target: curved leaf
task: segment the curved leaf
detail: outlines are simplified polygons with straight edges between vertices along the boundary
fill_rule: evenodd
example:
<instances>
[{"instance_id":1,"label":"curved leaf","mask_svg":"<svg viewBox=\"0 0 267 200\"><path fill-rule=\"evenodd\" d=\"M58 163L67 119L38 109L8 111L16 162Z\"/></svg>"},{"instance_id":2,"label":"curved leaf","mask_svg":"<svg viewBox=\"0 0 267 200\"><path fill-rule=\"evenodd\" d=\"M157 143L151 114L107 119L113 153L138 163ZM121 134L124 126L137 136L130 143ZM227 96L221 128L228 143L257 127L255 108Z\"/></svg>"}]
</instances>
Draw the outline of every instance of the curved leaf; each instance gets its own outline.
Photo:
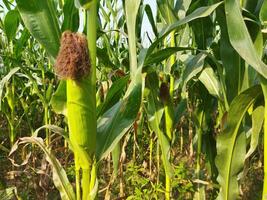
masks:
<instances>
[{"instance_id":1,"label":"curved leaf","mask_svg":"<svg viewBox=\"0 0 267 200\"><path fill-rule=\"evenodd\" d=\"M1 106L2 98L3 90L5 85L9 80L20 68L18 67L11 69L9 73L4 77L2 79L0 82L0 109L1 111Z\"/></svg>"},{"instance_id":2,"label":"curved leaf","mask_svg":"<svg viewBox=\"0 0 267 200\"><path fill-rule=\"evenodd\" d=\"M9 41L11 41L16 35L17 30L19 25L19 14L17 10L10 10L6 15L4 21L4 26L6 35Z\"/></svg>"},{"instance_id":3,"label":"curved leaf","mask_svg":"<svg viewBox=\"0 0 267 200\"><path fill-rule=\"evenodd\" d=\"M65 171L58 160L57 159L51 151L51 150L47 148L43 142L42 138L36 137L23 137L25 138L20 138L12 148L10 153L9 156L11 156L17 149L19 144L32 143L38 145L42 150L45 153L47 161L51 164L53 172L53 180L55 185L59 191L61 196L61 200L75 200L75 194L71 185L68 179Z\"/></svg>"},{"instance_id":4,"label":"curved leaf","mask_svg":"<svg viewBox=\"0 0 267 200\"><path fill-rule=\"evenodd\" d=\"M63 114L63 115L67 116L67 95L66 86L66 82L65 80L61 80L56 91L53 95L51 99L50 104L51 104L54 111L59 114Z\"/></svg>"},{"instance_id":5,"label":"curved leaf","mask_svg":"<svg viewBox=\"0 0 267 200\"><path fill-rule=\"evenodd\" d=\"M244 21L242 16L240 7L237 0L225 0L225 9L228 31L230 42L235 50L237 51L242 58L258 72L264 77L267 78L267 65L264 64L261 60L261 59L257 53Z\"/></svg>"},{"instance_id":6,"label":"curved leaf","mask_svg":"<svg viewBox=\"0 0 267 200\"><path fill-rule=\"evenodd\" d=\"M129 129L136 118L140 108L142 95L142 81L141 68L138 68L135 78L131 83L122 101L120 101L112 107L106 112L98 119L97 128L97 134L96 155L97 161L103 159L107 154L111 152L119 141L123 136Z\"/></svg>"},{"instance_id":7,"label":"curved leaf","mask_svg":"<svg viewBox=\"0 0 267 200\"><path fill-rule=\"evenodd\" d=\"M61 32L60 34L59 24L56 16L55 9L51 0L40 1L36 0L16 0L19 11L25 25L30 32L44 47L49 54L55 58L57 55L59 47L59 43Z\"/></svg>"},{"instance_id":8,"label":"curved leaf","mask_svg":"<svg viewBox=\"0 0 267 200\"><path fill-rule=\"evenodd\" d=\"M202 71L199 77L199 80L204 84L206 88L209 92L212 95L217 98L221 100L223 100L223 98L222 89L219 81L213 69L209 66Z\"/></svg>"},{"instance_id":9,"label":"curved leaf","mask_svg":"<svg viewBox=\"0 0 267 200\"><path fill-rule=\"evenodd\" d=\"M236 97L232 102L229 109L226 127L221 134L217 137L217 156L215 161L219 172L218 181L221 186L221 189L218 198L220 200L233 200L237 199L239 191L238 189L237 176L242 168L245 158L246 142L245 133L239 134L239 131L242 120L249 107L253 104L258 96L262 94L261 86L257 85L246 90Z\"/></svg>"},{"instance_id":10,"label":"curved leaf","mask_svg":"<svg viewBox=\"0 0 267 200\"><path fill-rule=\"evenodd\" d=\"M259 137L262 127L264 119L262 116L264 116L264 108L263 106L259 106L253 111L252 116L252 122L251 137L250 148L246 155L246 158L248 158L256 149L258 145Z\"/></svg>"}]
</instances>

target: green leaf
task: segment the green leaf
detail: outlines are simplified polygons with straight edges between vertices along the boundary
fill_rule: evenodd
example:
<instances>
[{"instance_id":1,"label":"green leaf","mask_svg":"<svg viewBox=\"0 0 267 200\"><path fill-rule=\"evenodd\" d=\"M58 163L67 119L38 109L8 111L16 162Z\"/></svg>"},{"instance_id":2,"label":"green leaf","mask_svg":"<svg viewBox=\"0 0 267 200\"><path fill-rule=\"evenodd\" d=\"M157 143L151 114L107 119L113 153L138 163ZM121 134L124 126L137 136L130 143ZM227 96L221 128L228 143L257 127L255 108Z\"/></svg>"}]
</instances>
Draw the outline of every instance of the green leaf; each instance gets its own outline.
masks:
<instances>
[{"instance_id":1,"label":"green leaf","mask_svg":"<svg viewBox=\"0 0 267 200\"><path fill-rule=\"evenodd\" d=\"M248 31L245 23L242 16L240 7L237 0L225 0L225 9L228 31L230 42L235 50L237 51L242 58L258 72L264 77L267 78L267 65L264 64L261 60L260 56L258 55L251 38Z\"/></svg>"},{"instance_id":2,"label":"green leaf","mask_svg":"<svg viewBox=\"0 0 267 200\"><path fill-rule=\"evenodd\" d=\"M202 71L199 77L199 79L204 85L211 95L212 95L220 100L224 100L223 99L222 89L219 81L213 69L209 66Z\"/></svg>"},{"instance_id":3,"label":"green leaf","mask_svg":"<svg viewBox=\"0 0 267 200\"><path fill-rule=\"evenodd\" d=\"M156 52L152 54L147 58L146 59L144 65L145 66L151 65L152 64L161 62L166 59L170 57L172 55L179 51L194 50L194 48L184 47L167 47L169 48L165 48Z\"/></svg>"},{"instance_id":4,"label":"green leaf","mask_svg":"<svg viewBox=\"0 0 267 200\"><path fill-rule=\"evenodd\" d=\"M75 7L74 2L74 0L65 0L63 8L64 18L61 30L63 33L66 30L71 30L69 31L76 32L78 30L79 26L79 10Z\"/></svg>"},{"instance_id":5,"label":"green leaf","mask_svg":"<svg viewBox=\"0 0 267 200\"><path fill-rule=\"evenodd\" d=\"M132 80L130 85L123 99L113 106L98 119L97 132L96 156L97 162L105 157L112 151L123 136L129 129L135 120L139 111L141 103L142 93L142 80L141 69L139 67L134 80Z\"/></svg>"},{"instance_id":6,"label":"green leaf","mask_svg":"<svg viewBox=\"0 0 267 200\"><path fill-rule=\"evenodd\" d=\"M193 12L187 16L180 20L170 25L165 28L160 32L159 36L156 41L152 43L148 49L148 51L147 55L149 56L158 45L169 33L183 25L184 25L196 19L206 17L210 15L215 9L223 3L224 2L220 2L209 6L201 7L197 9Z\"/></svg>"},{"instance_id":7,"label":"green leaf","mask_svg":"<svg viewBox=\"0 0 267 200\"><path fill-rule=\"evenodd\" d=\"M16 10L10 10L6 15L4 21L4 27L6 35L9 41L10 41L15 38L16 34L19 24L20 17L19 16L19 12Z\"/></svg>"},{"instance_id":8,"label":"green leaf","mask_svg":"<svg viewBox=\"0 0 267 200\"><path fill-rule=\"evenodd\" d=\"M50 104L51 104L54 111L59 114L63 114L63 115L67 116L67 96L66 85L66 81L62 80L61 80L56 91L53 95L51 99Z\"/></svg>"},{"instance_id":9,"label":"green leaf","mask_svg":"<svg viewBox=\"0 0 267 200\"><path fill-rule=\"evenodd\" d=\"M136 51L137 53L136 46L136 19L137 15L141 0L125 0L125 11L127 28L128 34L128 38L130 58L130 71L131 77L132 77L137 69L137 58Z\"/></svg>"},{"instance_id":10,"label":"green leaf","mask_svg":"<svg viewBox=\"0 0 267 200\"><path fill-rule=\"evenodd\" d=\"M230 43L229 39L224 10L222 9L218 9L216 17L219 23L221 31L220 47L220 54L221 60L223 64L225 72L225 74L222 78L224 79L227 91L226 90L227 96L227 98L228 102L232 102L233 98L238 95L240 84L241 86L240 80L241 74L240 65L241 65L240 61L241 59L237 52L234 49ZM239 77L237 78L232 78L234 77Z\"/></svg>"},{"instance_id":11,"label":"green leaf","mask_svg":"<svg viewBox=\"0 0 267 200\"><path fill-rule=\"evenodd\" d=\"M243 92L234 99L231 104L229 110L225 129L223 131L217 138L217 150L216 165L219 171L219 175L217 179L221 187L220 192L218 198L220 200L233 200L237 199L239 191L238 187L237 176L242 168L245 158L246 141L244 132L240 134L240 126L243 118L249 108L262 93L261 86L257 85L250 88Z\"/></svg>"},{"instance_id":12,"label":"green leaf","mask_svg":"<svg viewBox=\"0 0 267 200\"><path fill-rule=\"evenodd\" d=\"M253 111L252 116L252 128L250 132L251 132L251 137L250 148L246 155L246 158L248 158L256 149L258 145L259 137L263 124L264 118L264 108L263 106L259 106Z\"/></svg>"},{"instance_id":13,"label":"green leaf","mask_svg":"<svg viewBox=\"0 0 267 200\"><path fill-rule=\"evenodd\" d=\"M36 0L16 0L19 11L24 23L26 27L35 38L43 45L45 49L52 57L56 57L59 49L60 33L59 25L54 6L51 0L40 1Z\"/></svg>"},{"instance_id":14,"label":"green leaf","mask_svg":"<svg viewBox=\"0 0 267 200\"><path fill-rule=\"evenodd\" d=\"M124 91L124 89L127 84L129 80L129 76L125 76L115 81L112 85L108 91L106 98L104 102L98 109L97 115L98 117L100 116L115 104L116 104L121 97Z\"/></svg>"},{"instance_id":15,"label":"green leaf","mask_svg":"<svg viewBox=\"0 0 267 200\"><path fill-rule=\"evenodd\" d=\"M152 27L152 29L156 37L158 34L157 28L156 26L153 15L152 10L150 6L151 5L146 4L145 7L145 11L149 21Z\"/></svg>"},{"instance_id":16,"label":"green leaf","mask_svg":"<svg viewBox=\"0 0 267 200\"><path fill-rule=\"evenodd\" d=\"M202 53L199 53L199 54L192 58L188 63L182 77L183 81L183 89L181 90L185 91L188 80L189 81L195 76L199 73L200 73L203 68L205 59L207 55Z\"/></svg>"},{"instance_id":17,"label":"green leaf","mask_svg":"<svg viewBox=\"0 0 267 200\"><path fill-rule=\"evenodd\" d=\"M267 1L263 1L263 4L260 11L259 17L261 22L266 26L267 26Z\"/></svg>"},{"instance_id":18,"label":"green leaf","mask_svg":"<svg viewBox=\"0 0 267 200\"><path fill-rule=\"evenodd\" d=\"M1 111L1 106L2 98L3 90L5 85L10 79L20 68L18 67L11 69L9 73L4 77L2 79L0 82L0 109Z\"/></svg>"},{"instance_id":19,"label":"green leaf","mask_svg":"<svg viewBox=\"0 0 267 200\"><path fill-rule=\"evenodd\" d=\"M53 181L58 190L59 190L60 194L62 200L75 200L75 194L71 185L68 179L65 171L58 160L57 159L54 155L49 148L47 148L43 142L42 138L36 137L25 137L19 139L12 148L9 157L14 154L20 144L31 143L35 144L40 147L45 154L46 156L47 161L49 162L52 167L53 173Z\"/></svg>"}]
</instances>

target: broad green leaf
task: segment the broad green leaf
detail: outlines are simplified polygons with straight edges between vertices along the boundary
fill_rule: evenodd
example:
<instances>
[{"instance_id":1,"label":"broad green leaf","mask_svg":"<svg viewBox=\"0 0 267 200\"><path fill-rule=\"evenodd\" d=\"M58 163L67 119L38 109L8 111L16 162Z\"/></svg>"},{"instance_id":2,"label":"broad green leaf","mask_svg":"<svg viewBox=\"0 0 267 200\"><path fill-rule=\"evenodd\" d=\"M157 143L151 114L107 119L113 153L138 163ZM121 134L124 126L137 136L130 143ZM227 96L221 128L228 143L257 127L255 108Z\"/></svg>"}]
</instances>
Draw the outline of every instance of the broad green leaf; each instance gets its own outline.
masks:
<instances>
[{"instance_id":1,"label":"broad green leaf","mask_svg":"<svg viewBox=\"0 0 267 200\"><path fill-rule=\"evenodd\" d=\"M204 85L211 95L212 95L217 98L221 100L223 100L223 98L222 89L219 81L213 69L209 66L202 71L199 77L199 79Z\"/></svg>"},{"instance_id":2,"label":"broad green leaf","mask_svg":"<svg viewBox=\"0 0 267 200\"><path fill-rule=\"evenodd\" d=\"M242 168L245 159L245 155L246 141L244 132L240 133L239 129L244 116L249 108L262 93L261 87L258 85L256 85L243 92L234 99L231 104L229 110L225 129L223 131L217 138L217 150L216 165L219 171L219 175L217 179L221 187L220 192L218 198L220 200L233 200L237 199L239 191L238 187L237 176Z\"/></svg>"},{"instance_id":3,"label":"broad green leaf","mask_svg":"<svg viewBox=\"0 0 267 200\"><path fill-rule=\"evenodd\" d=\"M10 79L20 68L18 67L11 69L9 73L4 77L2 79L0 82L0 109L1 111L1 106L2 98L3 90L5 85Z\"/></svg>"},{"instance_id":4,"label":"broad green leaf","mask_svg":"<svg viewBox=\"0 0 267 200\"><path fill-rule=\"evenodd\" d=\"M182 77L183 81L183 89L181 90L185 91L186 89L187 82L190 80L199 73L200 73L203 68L205 59L207 55L202 53L199 53L199 54L192 58L188 63Z\"/></svg>"},{"instance_id":5,"label":"broad green leaf","mask_svg":"<svg viewBox=\"0 0 267 200\"><path fill-rule=\"evenodd\" d=\"M45 154L46 156L47 161L49 162L52 167L53 173L53 181L58 190L59 190L61 197L62 200L75 200L75 194L71 185L68 179L65 171L58 160L57 159L54 155L49 148L47 148L43 142L42 138L36 137L23 137L25 138L20 138L12 148L9 157L13 155L17 149L20 144L30 143L35 144L40 147Z\"/></svg>"},{"instance_id":6,"label":"broad green leaf","mask_svg":"<svg viewBox=\"0 0 267 200\"><path fill-rule=\"evenodd\" d=\"M147 55L149 56L157 46L169 33L183 25L184 25L196 19L206 17L210 15L215 9L223 3L224 2L220 2L209 6L201 7L197 9L193 12L187 16L180 20L168 26L162 30L159 34L159 36L156 41L152 43L148 50L148 51Z\"/></svg>"},{"instance_id":7,"label":"broad green leaf","mask_svg":"<svg viewBox=\"0 0 267 200\"><path fill-rule=\"evenodd\" d=\"M230 104L232 100L233 100L236 95L238 95L240 85L241 85L240 81L241 77L241 69L240 71L241 65L241 59L237 52L235 50L230 43L229 39L224 10L222 9L218 9L216 17L219 23L221 31L220 48L220 56L224 67L225 73L225 75L220 78L224 79L225 83L226 91L227 95L227 99ZM232 78L234 77L239 77L237 78Z\"/></svg>"},{"instance_id":8,"label":"broad green leaf","mask_svg":"<svg viewBox=\"0 0 267 200\"><path fill-rule=\"evenodd\" d=\"M65 0L63 8L64 18L61 30L62 32L66 30L71 30L69 31L76 32L78 30L79 26L79 10L75 7L74 2L74 0Z\"/></svg>"},{"instance_id":9,"label":"broad green leaf","mask_svg":"<svg viewBox=\"0 0 267 200\"><path fill-rule=\"evenodd\" d=\"M258 55L251 38L248 31L245 23L242 16L240 7L238 1L234 0L225 0L225 7L226 19L228 31L230 42L235 50L237 51L242 58L258 72L264 77L267 78L267 66L261 60L260 56Z\"/></svg>"},{"instance_id":10,"label":"broad green leaf","mask_svg":"<svg viewBox=\"0 0 267 200\"><path fill-rule=\"evenodd\" d=\"M60 33L59 25L54 6L51 0L40 1L38 0L16 0L19 11L24 23L26 27L35 38L43 45L45 49L52 57L56 57L59 49Z\"/></svg>"},{"instance_id":11,"label":"broad green leaf","mask_svg":"<svg viewBox=\"0 0 267 200\"><path fill-rule=\"evenodd\" d=\"M19 24L20 17L19 16L19 12L16 10L10 10L6 15L4 21L4 27L6 35L9 41L10 41L15 38L16 34Z\"/></svg>"},{"instance_id":12,"label":"broad green leaf","mask_svg":"<svg viewBox=\"0 0 267 200\"><path fill-rule=\"evenodd\" d=\"M173 6L175 5L171 5L171 3L167 0L157 0L157 4L161 15L163 20L164 20L166 24L170 24L176 21L177 20L177 16L175 14L173 8L174 10Z\"/></svg>"},{"instance_id":13,"label":"broad green leaf","mask_svg":"<svg viewBox=\"0 0 267 200\"><path fill-rule=\"evenodd\" d=\"M56 91L52 96L50 103L51 104L54 111L59 114L63 114L63 115L67 116L67 100L66 81L62 80L61 80Z\"/></svg>"},{"instance_id":14,"label":"broad green leaf","mask_svg":"<svg viewBox=\"0 0 267 200\"><path fill-rule=\"evenodd\" d=\"M251 135L250 148L246 155L246 158L248 158L256 149L258 145L259 137L262 127L264 119L264 108L263 106L259 106L253 111L252 116L252 124Z\"/></svg>"},{"instance_id":15,"label":"broad green leaf","mask_svg":"<svg viewBox=\"0 0 267 200\"><path fill-rule=\"evenodd\" d=\"M158 51L152 54L148 57L147 57L145 61L144 66L147 66L152 64L161 62L166 59L170 57L172 55L179 51L194 50L194 48L186 47L169 47Z\"/></svg>"},{"instance_id":16,"label":"broad green leaf","mask_svg":"<svg viewBox=\"0 0 267 200\"><path fill-rule=\"evenodd\" d=\"M142 94L142 80L141 69L139 67L134 80L132 80L130 85L123 99L113 106L98 119L97 128L97 137L96 152L96 156L97 162L105 157L114 149L116 145L127 131L128 131L132 124L135 120L139 111L141 102Z\"/></svg>"}]
</instances>

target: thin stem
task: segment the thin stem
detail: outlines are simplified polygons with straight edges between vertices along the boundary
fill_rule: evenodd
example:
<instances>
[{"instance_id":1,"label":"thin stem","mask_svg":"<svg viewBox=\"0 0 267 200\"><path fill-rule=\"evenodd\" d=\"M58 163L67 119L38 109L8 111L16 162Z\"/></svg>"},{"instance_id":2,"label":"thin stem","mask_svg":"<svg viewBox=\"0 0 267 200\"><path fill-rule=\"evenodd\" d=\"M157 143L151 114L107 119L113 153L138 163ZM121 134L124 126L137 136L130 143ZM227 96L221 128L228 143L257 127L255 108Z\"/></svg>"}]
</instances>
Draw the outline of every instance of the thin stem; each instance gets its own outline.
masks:
<instances>
[{"instance_id":1,"label":"thin stem","mask_svg":"<svg viewBox=\"0 0 267 200\"><path fill-rule=\"evenodd\" d=\"M82 194L82 199L84 200L88 200L88 199L92 200L89 198L90 190L90 174L91 170L90 169L86 169L82 168L82 189L83 193Z\"/></svg>"},{"instance_id":2,"label":"thin stem","mask_svg":"<svg viewBox=\"0 0 267 200\"><path fill-rule=\"evenodd\" d=\"M263 78L261 78L261 84L264 96L265 105L264 120L264 183L263 187L262 200L263 200L267 199L267 80Z\"/></svg>"},{"instance_id":3,"label":"thin stem","mask_svg":"<svg viewBox=\"0 0 267 200\"><path fill-rule=\"evenodd\" d=\"M81 200L81 195L80 180L80 168L78 162L77 156L75 156L75 168L76 184L76 198L77 200Z\"/></svg>"},{"instance_id":4,"label":"thin stem","mask_svg":"<svg viewBox=\"0 0 267 200\"><path fill-rule=\"evenodd\" d=\"M170 200L171 198L171 179L167 173L165 175L166 179L165 177L166 182L165 185L166 188L164 189L166 189L165 194L165 198L166 200Z\"/></svg>"}]
</instances>

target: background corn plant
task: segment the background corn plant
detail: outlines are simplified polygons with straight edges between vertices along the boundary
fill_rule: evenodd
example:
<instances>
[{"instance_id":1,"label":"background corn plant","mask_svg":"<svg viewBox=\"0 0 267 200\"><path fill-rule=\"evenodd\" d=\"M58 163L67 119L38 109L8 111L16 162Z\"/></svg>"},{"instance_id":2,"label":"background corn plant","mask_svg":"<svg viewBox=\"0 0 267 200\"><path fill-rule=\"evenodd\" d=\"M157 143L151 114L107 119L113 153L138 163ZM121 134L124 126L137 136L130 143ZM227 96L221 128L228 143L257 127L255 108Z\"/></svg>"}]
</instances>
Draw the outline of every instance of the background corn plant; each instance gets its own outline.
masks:
<instances>
[{"instance_id":1,"label":"background corn plant","mask_svg":"<svg viewBox=\"0 0 267 200\"><path fill-rule=\"evenodd\" d=\"M7 199L12 198L12 194L18 198L27 199L43 198L54 199L60 197L64 199L114 199L118 197L128 199L264 199L267 194L266 165L266 124L264 120L267 110L265 105L267 69L266 62L266 48L267 2L263 0L220 0L155 0L156 9L143 1L123 0L99 1L49 0L45 1L27 0L18 0L14 1L2 0L1 5L0 32L1 36L0 73L1 162L3 167L0 196ZM59 50L61 34L66 30L83 32L87 37L91 63L90 75L77 87L69 80L59 80L54 73L53 66ZM147 37L141 27L145 17L152 31ZM34 178L35 185L28 184L26 191L21 190L21 183L28 182ZM79 115L84 116L84 120L77 120ZM54 185L59 192L54 189L49 185ZM81 102L73 105L69 102Z\"/></svg>"}]
</instances>

